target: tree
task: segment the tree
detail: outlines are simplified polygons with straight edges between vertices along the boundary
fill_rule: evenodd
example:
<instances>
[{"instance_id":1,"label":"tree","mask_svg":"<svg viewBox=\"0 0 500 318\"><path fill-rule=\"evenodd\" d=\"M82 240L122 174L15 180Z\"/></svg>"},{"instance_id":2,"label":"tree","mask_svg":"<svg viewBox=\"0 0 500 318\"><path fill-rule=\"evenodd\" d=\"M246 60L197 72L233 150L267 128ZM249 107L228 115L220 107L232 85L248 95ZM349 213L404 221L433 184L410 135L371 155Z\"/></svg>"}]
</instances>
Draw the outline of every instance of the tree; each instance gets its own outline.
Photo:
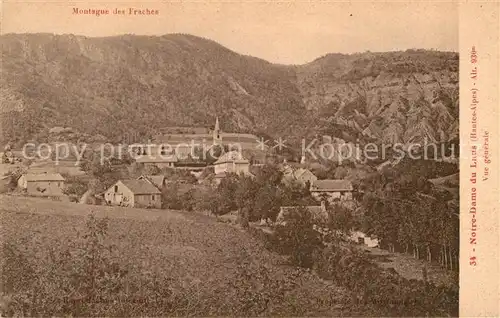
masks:
<instances>
[{"instance_id":1,"label":"tree","mask_svg":"<svg viewBox=\"0 0 500 318\"><path fill-rule=\"evenodd\" d=\"M66 182L65 181L66 186L64 190L63 189L64 194L69 195L73 195L79 198L80 197L87 191L88 187L87 183L83 180L82 179L77 177L65 176Z\"/></svg>"},{"instance_id":2,"label":"tree","mask_svg":"<svg viewBox=\"0 0 500 318\"><path fill-rule=\"evenodd\" d=\"M283 177L283 173L276 165L266 164L258 169L256 173L256 177L255 180L260 186L268 185L276 187L280 185Z\"/></svg>"},{"instance_id":3,"label":"tree","mask_svg":"<svg viewBox=\"0 0 500 318\"><path fill-rule=\"evenodd\" d=\"M255 196L255 203L254 212L250 219L254 220L259 218L262 219L266 219L268 218L275 219L279 212L279 209L281 205L281 194L280 187L282 184L283 172L275 165L266 164L257 170L256 173L255 181L257 188Z\"/></svg>"},{"instance_id":4,"label":"tree","mask_svg":"<svg viewBox=\"0 0 500 318\"><path fill-rule=\"evenodd\" d=\"M262 187L258 188L255 200L255 209L257 216L263 219L275 219L279 212L281 204L281 200L278 187L267 184Z\"/></svg>"},{"instance_id":5,"label":"tree","mask_svg":"<svg viewBox=\"0 0 500 318\"><path fill-rule=\"evenodd\" d=\"M195 190L192 188L189 189L180 196L180 198L182 209L189 211L193 211L195 207L196 203Z\"/></svg>"},{"instance_id":6,"label":"tree","mask_svg":"<svg viewBox=\"0 0 500 318\"><path fill-rule=\"evenodd\" d=\"M184 183L190 184L194 184L199 183L197 179L190 171L182 169L175 169L167 167L168 168L163 168L160 173L164 175L166 179L169 179L170 181Z\"/></svg>"},{"instance_id":7,"label":"tree","mask_svg":"<svg viewBox=\"0 0 500 318\"><path fill-rule=\"evenodd\" d=\"M167 209L171 209L180 210L184 207L183 206L180 195L179 194L179 184L175 182L171 182L168 187L164 187L162 190L162 208Z\"/></svg>"},{"instance_id":8,"label":"tree","mask_svg":"<svg viewBox=\"0 0 500 318\"><path fill-rule=\"evenodd\" d=\"M427 179L436 176L435 163L415 162L402 162L404 169L399 166L386 169L380 173L375 173L363 181L360 186L365 192L362 205L364 210L363 222L366 233L376 235L382 242L382 246L388 247L390 251L394 251L398 247L418 259L424 258L430 261L439 259L442 265L448 268L457 269L458 255L458 218L447 203L453 196L435 188Z\"/></svg>"},{"instance_id":9,"label":"tree","mask_svg":"<svg viewBox=\"0 0 500 318\"><path fill-rule=\"evenodd\" d=\"M82 171L84 171L93 176L98 178L104 174L111 172L112 172L111 164L106 160L102 160L97 157L96 157L89 160L84 160L80 163L80 167Z\"/></svg>"},{"instance_id":10,"label":"tree","mask_svg":"<svg viewBox=\"0 0 500 318\"><path fill-rule=\"evenodd\" d=\"M314 229L313 215L308 209L302 206L300 206L291 210L284 223L276 226L275 233L276 242L283 253L290 255L290 259L293 264L299 266L309 268L313 267L315 253L324 246L323 244L320 233Z\"/></svg>"},{"instance_id":11,"label":"tree","mask_svg":"<svg viewBox=\"0 0 500 318\"><path fill-rule=\"evenodd\" d=\"M258 184L254 181L252 177L244 175L239 175L238 180L237 187L235 193L235 203L238 210L239 215L239 219L240 225L244 228L248 228L250 222L253 215L252 215L255 210L255 200L258 189Z\"/></svg>"},{"instance_id":12,"label":"tree","mask_svg":"<svg viewBox=\"0 0 500 318\"><path fill-rule=\"evenodd\" d=\"M17 188L19 178L22 176L23 172L20 168L17 169L13 171L10 171L5 174L5 176L8 176L9 180L8 184L7 185L8 190L11 191Z\"/></svg>"},{"instance_id":13,"label":"tree","mask_svg":"<svg viewBox=\"0 0 500 318\"><path fill-rule=\"evenodd\" d=\"M327 224L326 224L328 228L333 230L337 230L345 234L349 234L355 225L355 221L352 215L352 211L346 207L339 203L330 205L327 209L328 219Z\"/></svg>"},{"instance_id":14,"label":"tree","mask_svg":"<svg viewBox=\"0 0 500 318\"><path fill-rule=\"evenodd\" d=\"M150 175L159 175L161 173L161 169L159 168L155 165L147 165L144 167L143 174Z\"/></svg>"},{"instance_id":15,"label":"tree","mask_svg":"<svg viewBox=\"0 0 500 318\"><path fill-rule=\"evenodd\" d=\"M334 174L334 179L343 179L348 175L349 169L344 166L340 166L336 168Z\"/></svg>"},{"instance_id":16,"label":"tree","mask_svg":"<svg viewBox=\"0 0 500 318\"><path fill-rule=\"evenodd\" d=\"M238 176L235 174L229 174L221 180L220 184L217 187L217 194L214 198L213 204L217 206L212 206L212 210L218 212L215 214L220 215L227 214L233 210L237 209L236 200L236 191L238 187Z\"/></svg>"},{"instance_id":17,"label":"tree","mask_svg":"<svg viewBox=\"0 0 500 318\"><path fill-rule=\"evenodd\" d=\"M279 188L281 205L286 206L311 205L317 204L316 200L310 195L309 187L305 186L298 182L290 182L286 184L281 184Z\"/></svg>"}]
</instances>

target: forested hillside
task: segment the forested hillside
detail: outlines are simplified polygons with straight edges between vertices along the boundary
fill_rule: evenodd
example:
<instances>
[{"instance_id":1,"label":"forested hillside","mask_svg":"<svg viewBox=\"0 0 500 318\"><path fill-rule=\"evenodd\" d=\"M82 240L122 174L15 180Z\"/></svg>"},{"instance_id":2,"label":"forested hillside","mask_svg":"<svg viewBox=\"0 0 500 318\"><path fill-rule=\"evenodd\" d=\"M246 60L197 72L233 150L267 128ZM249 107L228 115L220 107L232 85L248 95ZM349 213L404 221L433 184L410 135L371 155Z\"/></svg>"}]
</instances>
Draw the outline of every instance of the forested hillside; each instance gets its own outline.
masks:
<instances>
[{"instance_id":1,"label":"forested hillside","mask_svg":"<svg viewBox=\"0 0 500 318\"><path fill-rule=\"evenodd\" d=\"M42 138L52 126L66 126L88 134L100 134L112 141L120 141L127 132L146 137L159 128L171 125L212 125L216 114L221 118L222 130L259 133L275 136L305 137L319 131L336 135L342 130L348 137L397 142L427 139L441 141L455 138L458 130L458 54L423 50L384 53L330 54L304 65L296 66L275 65L260 59L235 53L213 41L189 35L141 36L128 35L100 38L66 35L38 34L10 34L1 36L1 142L21 143L30 138Z\"/></svg>"}]
</instances>

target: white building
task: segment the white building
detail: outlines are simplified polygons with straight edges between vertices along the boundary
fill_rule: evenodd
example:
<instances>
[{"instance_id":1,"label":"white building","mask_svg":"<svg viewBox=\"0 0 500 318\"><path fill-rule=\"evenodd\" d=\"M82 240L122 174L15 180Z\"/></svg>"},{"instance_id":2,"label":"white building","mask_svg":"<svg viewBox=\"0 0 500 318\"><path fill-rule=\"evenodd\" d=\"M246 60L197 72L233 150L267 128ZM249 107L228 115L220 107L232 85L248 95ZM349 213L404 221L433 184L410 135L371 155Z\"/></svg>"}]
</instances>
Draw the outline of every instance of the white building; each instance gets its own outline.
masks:
<instances>
[{"instance_id":1,"label":"white building","mask_svg":"<svg viewBox=\"0 0 500 318\"><path fill-rule=\"evenodd\" d=\"M108 205L117 205L127 207L150 208L161 208L162 204L162 199L160 190L149 181L143 180L120 180L110 187L104 192L104 199Z\"/></svg>"},{"instance_id":2,"label":"white building","mask_svg":"<svg viewBox=\"0 0 500 318\"><path fill-rule=\"evenodd\" d=\"M379 240L376 238L371 237L362 232L358 231L353 231L355 232L352 232L349 238L354 242L359 244L363 244L369 247L377 247L379 244Z\"/></svg>"},{"instance_id":3,"label":"white building","mask_svg":"<svg viewBox=\"0 0 500 318\"><path fill-rule=\"evenodd\" d=\"M214 164L214 170L216 182L221 179L225 177L228 173L232 173L248 175L252 175L249 170L250 165L249 161L244 158L240 152L236 151L231 151L222 155Z\"/></svg>"}]
</instances>

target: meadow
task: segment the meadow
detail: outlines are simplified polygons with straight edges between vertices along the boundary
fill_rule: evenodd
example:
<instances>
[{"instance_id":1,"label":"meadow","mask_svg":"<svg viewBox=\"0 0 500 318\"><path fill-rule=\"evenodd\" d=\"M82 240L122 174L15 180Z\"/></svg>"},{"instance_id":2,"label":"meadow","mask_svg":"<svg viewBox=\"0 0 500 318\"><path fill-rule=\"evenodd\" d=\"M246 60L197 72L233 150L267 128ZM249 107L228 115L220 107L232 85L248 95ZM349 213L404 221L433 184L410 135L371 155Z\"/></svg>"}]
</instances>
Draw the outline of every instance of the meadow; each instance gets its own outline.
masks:
<instances>
[{"instance_id":1,"label":"meadow","mask_svg":"<svg viewBox=\"0 0 500 318\"><path fill-rule=\"evenodd\" d=\"M350 308L346 290L318 277L311 271L287 265L283 257L265 250L262 243L246 232L203 215L179 211L152 210L84 205L10 196L0 196L1 234L3 244L2 253L2 311L3 315L44 316L48 315L107 316L167 315L238 316L266 316L270 315L317 316L363 315L359 308Z\"/></svg>"}]
</instances>

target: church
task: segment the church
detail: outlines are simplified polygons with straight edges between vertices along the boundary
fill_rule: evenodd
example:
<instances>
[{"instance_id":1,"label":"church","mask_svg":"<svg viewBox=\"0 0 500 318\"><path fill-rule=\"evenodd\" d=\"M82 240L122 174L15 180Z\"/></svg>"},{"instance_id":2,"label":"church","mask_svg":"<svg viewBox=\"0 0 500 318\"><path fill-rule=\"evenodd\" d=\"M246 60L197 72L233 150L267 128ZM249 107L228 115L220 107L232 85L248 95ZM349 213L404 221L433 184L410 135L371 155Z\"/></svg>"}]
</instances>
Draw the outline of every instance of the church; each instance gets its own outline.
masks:
<instances>
[{"instance_id":1,"label":"church","mask_svg":"<svg viewBox=\"0 0 500 318\"><path fill-rule=\"evenodd\" d=\"M242 152L246 150L253 151L265 150L260 142L260 138L253 134L239 133L227 133L222 131L220 127L219 118L216 117L214 126L212 130L200 127L175 127L175 129L168 127L161 133L155 136L149 147L149 151L142 153L152 155L174 155L180 160L192 159L207 151L215 145L227 147L228 151L238 151Z\"/></svg>"}]
</instances>

